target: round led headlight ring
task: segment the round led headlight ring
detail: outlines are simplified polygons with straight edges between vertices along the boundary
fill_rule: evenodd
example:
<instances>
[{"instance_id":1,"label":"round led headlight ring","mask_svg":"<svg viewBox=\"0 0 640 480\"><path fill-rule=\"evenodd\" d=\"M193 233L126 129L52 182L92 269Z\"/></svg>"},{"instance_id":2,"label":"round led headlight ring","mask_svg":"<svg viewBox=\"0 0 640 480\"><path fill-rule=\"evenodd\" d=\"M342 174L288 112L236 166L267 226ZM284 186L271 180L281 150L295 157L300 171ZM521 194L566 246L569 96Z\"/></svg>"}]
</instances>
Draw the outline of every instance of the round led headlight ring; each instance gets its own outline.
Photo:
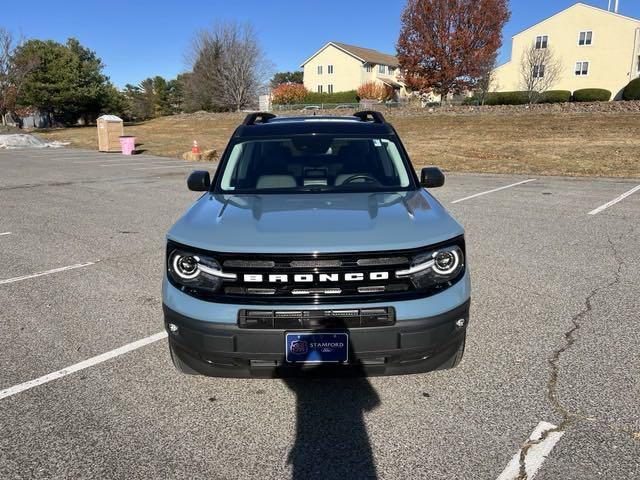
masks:
<instances>
[{"instance_id":1,"label":"round led headlight ring","mask_svg":"<svg viewBox=\"0 0 640 480\"><path fill-rule=\"evenodd\" d=\"M183 255L179 253L173 254L172 265L174 271L180 278L187 279L192 279L196 277L200 272L198 266L199 258L196 256L187 255Z\"/></svg>"},{"instance_id":2,"label":"round led headlight ring","mask_svg":"<svg viewBox=\"0 0 640 480\"><path fill-rule=\"evenodd\" d=\"M437 252L433 256L433 271L440 275L448 275L455 271L458 267L460 263L460 257L459 253L455 250L446 250Z\"/></svg>"}]
</instances>

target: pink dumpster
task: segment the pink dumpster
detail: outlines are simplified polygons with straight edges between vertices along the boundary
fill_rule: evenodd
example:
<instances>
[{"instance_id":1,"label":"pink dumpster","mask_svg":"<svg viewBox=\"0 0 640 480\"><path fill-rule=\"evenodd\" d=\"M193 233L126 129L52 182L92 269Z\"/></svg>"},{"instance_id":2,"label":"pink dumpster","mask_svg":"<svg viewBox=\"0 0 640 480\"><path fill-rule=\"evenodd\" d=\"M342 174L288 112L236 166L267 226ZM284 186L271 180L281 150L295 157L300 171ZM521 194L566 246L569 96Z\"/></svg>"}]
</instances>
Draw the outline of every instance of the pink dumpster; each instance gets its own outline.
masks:
<instances>
[{"instance_id":1,"label":"pink dumpster","mask_svg":"<svg viewBox=\"0 0 640 480\"><path fill-rule=\"evenodd\" d=\"M135 148L135 136L120 136L119 138L121 149L123 155L132 155Z\"/></svg>"}]
</instances>

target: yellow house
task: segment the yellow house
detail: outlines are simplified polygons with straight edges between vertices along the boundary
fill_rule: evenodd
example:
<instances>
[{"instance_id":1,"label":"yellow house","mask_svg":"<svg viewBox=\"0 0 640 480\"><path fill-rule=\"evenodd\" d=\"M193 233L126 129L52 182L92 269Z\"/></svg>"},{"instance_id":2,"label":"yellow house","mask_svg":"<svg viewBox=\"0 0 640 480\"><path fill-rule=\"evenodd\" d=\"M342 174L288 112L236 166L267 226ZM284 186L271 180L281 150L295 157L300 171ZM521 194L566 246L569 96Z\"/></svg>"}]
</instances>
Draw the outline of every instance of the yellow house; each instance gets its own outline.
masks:
<instances>
[{"instance_id":1,"label":"yellow house","mask_svg":"<svg viewBox=\"0 0 640 480\"><path fill-rule=\"evenodd\" d=\"M356 90L361 84L371 81L380 82L393 87L399 97L406 94L405 87L401 80L398 60L395 56L379 52L375 50L345 44L337 42L329 42L302 63L304 84L308 90L314 92L329 93Z\"/></svg>"},{"instance_id":2,"label":"yellow house","mask_svg":"<svg viewBox=\"0 0 640 480\"><path fill-rule=\"evenodd\" d=\"M492 91L509 91L524 90L521 69L521 60L523 52L532 47L539 49L546 48L550 49L560 66L560 73L557 80L549 89L574 91L585 88L603 88L612 92L612 99L620 98L623 89L630 80L638 77L640 72L640 20L581 3L576 4L513 36L511 60L495 69L492 87ZM544 65L533 70L544 74Z\"/></svg>"}]
</instances>

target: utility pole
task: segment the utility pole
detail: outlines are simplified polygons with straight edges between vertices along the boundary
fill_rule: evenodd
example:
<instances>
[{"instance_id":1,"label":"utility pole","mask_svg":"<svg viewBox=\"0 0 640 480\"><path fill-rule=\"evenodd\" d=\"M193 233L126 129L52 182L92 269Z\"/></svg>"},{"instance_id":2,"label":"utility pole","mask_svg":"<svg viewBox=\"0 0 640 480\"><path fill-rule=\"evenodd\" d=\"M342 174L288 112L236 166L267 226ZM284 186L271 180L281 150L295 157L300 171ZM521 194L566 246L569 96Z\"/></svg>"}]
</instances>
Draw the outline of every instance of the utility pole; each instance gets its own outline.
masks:
<instances>
[{"instance_id":1,"label":"utility pole","mask_svg":"<svg viewBox=\"0 0 640 480\"><path fill-rule=\"evenodd\" d=\"M617 13L618 13L619 0L615 0L614 5L614 12Z\"/></svg>"}]
</instances>

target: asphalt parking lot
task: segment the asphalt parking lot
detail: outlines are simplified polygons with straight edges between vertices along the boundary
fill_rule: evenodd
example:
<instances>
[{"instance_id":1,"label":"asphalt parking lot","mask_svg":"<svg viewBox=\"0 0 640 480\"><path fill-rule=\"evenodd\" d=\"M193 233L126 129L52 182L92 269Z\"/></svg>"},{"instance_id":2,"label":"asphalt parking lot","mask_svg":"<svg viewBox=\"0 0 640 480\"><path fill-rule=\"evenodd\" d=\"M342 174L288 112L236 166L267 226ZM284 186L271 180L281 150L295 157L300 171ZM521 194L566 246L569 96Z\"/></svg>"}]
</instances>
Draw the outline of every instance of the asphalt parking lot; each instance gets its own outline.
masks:
<instances>
[{"instance_id":1,"label":"asphalt parking lot","mask_svg":"<svg viewBox=\"0 0 640 480\"><path fill-rule=\"evenodd\" d=\"M160 292L166 230L198 195L186 189L186 173L203 165L144 155L132 157L69 149L0 151L0 326L0 478L206 478L210 479L351 478L516 478L522 462L537 479L580 478L640 478L640 351L638 341L640 310L640 180L449 174L445 186L432 192L466 228L473 287L472 314L464 360L457 369L419 375L351 380L242 380L181 376L173 369L163 334ZM537 427L543 438L518 452Z\"/></svg>"}]
</instances>

